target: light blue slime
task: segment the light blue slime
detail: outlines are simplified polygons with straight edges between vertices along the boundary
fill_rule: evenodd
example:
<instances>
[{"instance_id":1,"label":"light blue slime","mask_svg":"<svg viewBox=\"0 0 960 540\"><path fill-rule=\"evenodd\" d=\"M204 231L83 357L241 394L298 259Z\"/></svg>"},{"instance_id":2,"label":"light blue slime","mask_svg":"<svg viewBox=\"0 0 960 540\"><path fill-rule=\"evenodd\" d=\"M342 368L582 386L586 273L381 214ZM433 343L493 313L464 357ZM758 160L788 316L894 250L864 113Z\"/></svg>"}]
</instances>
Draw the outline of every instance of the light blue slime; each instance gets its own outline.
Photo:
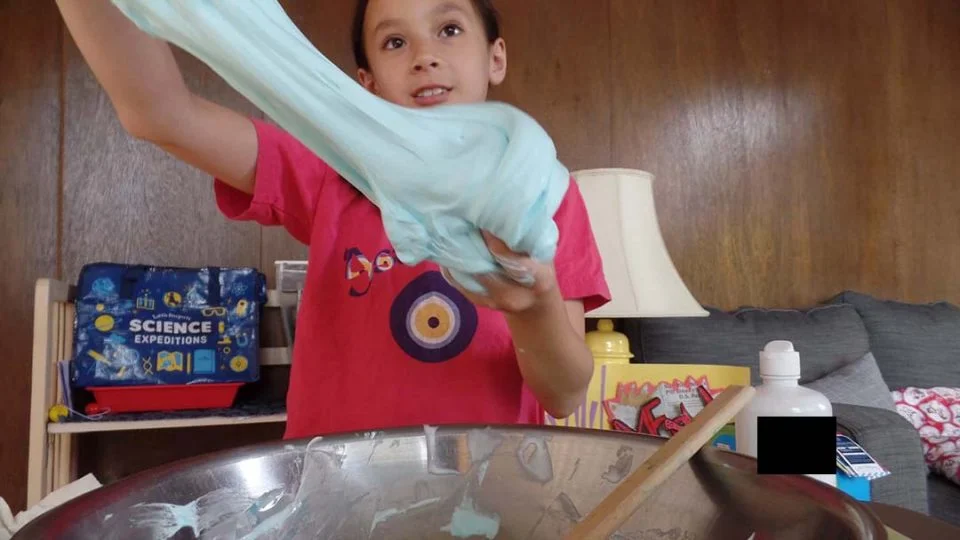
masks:
<instances>
[{"instance_id":1,"label":"light blue slime","mask_svg":"<svg viewBox=\"0 0 960 540\"><path fill-rule=\"evenodd\" d=\"M477 511L471 498L465 497L462 503L455 510L450 524L442 530L458 538L470 538L478 536L483 536L490 540L496 539L500 526L500 516L488 516Z\"/></svg>"},{"instance_id":2,"label":"light blue slime","mask_svg":"<svg viewBox=\"0 0 960 540\"><path fill-rule=\"evenodd\" d=\"M427 109L406 109L374 96L317 51L293 23L276 0L241 1L211 0L112 0L143 31L174 44L200 59L264 112L324 160L381 209L385 230L401 261L412 265L428 259L449 270L452 277L467 289L480 293L485 289L471 276L500 270L478 233L483 228L502 240L514 251L530 254L536 261L553 261L559 234L553 218L568 188L569 172L557 159L554 143L537 122L521 111L504 103L450 105Z\"/></svg>"}]
</instances>

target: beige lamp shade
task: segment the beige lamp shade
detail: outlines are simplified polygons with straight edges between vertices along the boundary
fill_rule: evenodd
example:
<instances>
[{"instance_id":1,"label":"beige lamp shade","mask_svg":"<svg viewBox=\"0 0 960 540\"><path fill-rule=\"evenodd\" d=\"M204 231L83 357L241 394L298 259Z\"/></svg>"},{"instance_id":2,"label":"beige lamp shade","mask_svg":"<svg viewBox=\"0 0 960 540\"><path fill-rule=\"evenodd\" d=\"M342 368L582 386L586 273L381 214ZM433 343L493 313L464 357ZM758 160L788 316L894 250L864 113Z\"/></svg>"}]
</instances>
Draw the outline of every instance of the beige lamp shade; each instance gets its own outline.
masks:
<instances>
[{"instance_id":1,"label":"beige lamp shade","mask_svg":"<svg viewBox=\"0 0 960 540\"><path fill-rule=\"evenodd\" d=\"M608 304L587 314L589 318L679 317L707 316L708 312L703 309L684 284L669 255L661 234L656 214L653 192L653 175L644 171L628 169L590 169L572 173L583 196L602 259L606 278L612 297Z\"/></svg>"}]
</instances>

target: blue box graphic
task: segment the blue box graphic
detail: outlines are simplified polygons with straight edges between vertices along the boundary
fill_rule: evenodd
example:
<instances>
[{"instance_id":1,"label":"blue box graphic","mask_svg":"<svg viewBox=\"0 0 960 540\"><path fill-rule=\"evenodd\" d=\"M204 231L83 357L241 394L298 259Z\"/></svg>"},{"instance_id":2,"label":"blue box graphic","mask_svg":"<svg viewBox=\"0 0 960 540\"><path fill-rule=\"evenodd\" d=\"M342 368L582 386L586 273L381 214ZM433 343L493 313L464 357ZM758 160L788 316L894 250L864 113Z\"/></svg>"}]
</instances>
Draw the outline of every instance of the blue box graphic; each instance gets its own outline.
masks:
<instances>
[{"instance_id":1,"label":"blue box graphic","mask_svg":"<svg viewBox=\"0 0 960 540\"><path fill-rule=\"evenodd\" d=\"M870 502L871 498L871 488L869 479L860 477L851 477L840 471L837 471L837 488L843 491L856 500L864 502Z\"/></svg>"}]
</instances>

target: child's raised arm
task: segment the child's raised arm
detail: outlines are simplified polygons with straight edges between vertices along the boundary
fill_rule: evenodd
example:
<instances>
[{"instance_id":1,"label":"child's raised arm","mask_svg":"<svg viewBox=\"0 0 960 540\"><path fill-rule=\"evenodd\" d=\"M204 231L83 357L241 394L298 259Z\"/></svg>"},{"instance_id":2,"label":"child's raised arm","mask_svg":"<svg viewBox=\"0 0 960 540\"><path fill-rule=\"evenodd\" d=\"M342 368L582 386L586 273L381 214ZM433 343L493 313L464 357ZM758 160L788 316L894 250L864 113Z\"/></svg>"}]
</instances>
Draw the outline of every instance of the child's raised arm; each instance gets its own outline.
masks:
<instances>
[{"instance_id":1,"label":"child's raised arm","mask_svg":"<svg viewBox=\"0 0 960 540\"><path fill-rule=\"evenodd\" d=\"M255 168L257 156L257 136L253 124L245 116L192 94L186 87L169 45L142 32L108 0L56 0L67 27L82 54L110 99L124 128L132 135L160 146L171 154L246 193L253 193Z\"/></svg>"}]
</instances>

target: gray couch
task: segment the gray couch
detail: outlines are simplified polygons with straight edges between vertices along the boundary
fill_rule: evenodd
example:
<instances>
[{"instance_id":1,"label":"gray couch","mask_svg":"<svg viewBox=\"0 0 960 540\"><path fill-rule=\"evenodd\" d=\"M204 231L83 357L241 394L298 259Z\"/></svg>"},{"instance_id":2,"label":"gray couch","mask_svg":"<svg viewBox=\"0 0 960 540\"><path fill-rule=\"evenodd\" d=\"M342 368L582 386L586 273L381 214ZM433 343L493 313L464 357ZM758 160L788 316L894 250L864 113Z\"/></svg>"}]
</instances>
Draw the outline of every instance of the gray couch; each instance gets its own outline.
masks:
<instances>
[{"instance_id":1,"label":"gray couch","mask_svg":"<svg viewBox=\"0 0 960 540\"><path fill-rule=\"evenodd\" d=\"M851 436L893 474L872 483L872 500L911 509L960 525L960 486L929 472L924 460L920 437L912 425L896 413L889 390L911 386L926 388L938 386L960 387L960 309L947 303L913 304L882 300L854 292L845 292L821 305L803 310L747 308L726 312L707 307L710 317L701 318L634 319L623 321L623 330L630 339L637 362L660 363L701 363L751 366L753 383L759 385L758 352L768 341L782 339L793 341L801 356L801 384L821 391L832 401L840 430Z\"/></svg>"}]
</instances>

